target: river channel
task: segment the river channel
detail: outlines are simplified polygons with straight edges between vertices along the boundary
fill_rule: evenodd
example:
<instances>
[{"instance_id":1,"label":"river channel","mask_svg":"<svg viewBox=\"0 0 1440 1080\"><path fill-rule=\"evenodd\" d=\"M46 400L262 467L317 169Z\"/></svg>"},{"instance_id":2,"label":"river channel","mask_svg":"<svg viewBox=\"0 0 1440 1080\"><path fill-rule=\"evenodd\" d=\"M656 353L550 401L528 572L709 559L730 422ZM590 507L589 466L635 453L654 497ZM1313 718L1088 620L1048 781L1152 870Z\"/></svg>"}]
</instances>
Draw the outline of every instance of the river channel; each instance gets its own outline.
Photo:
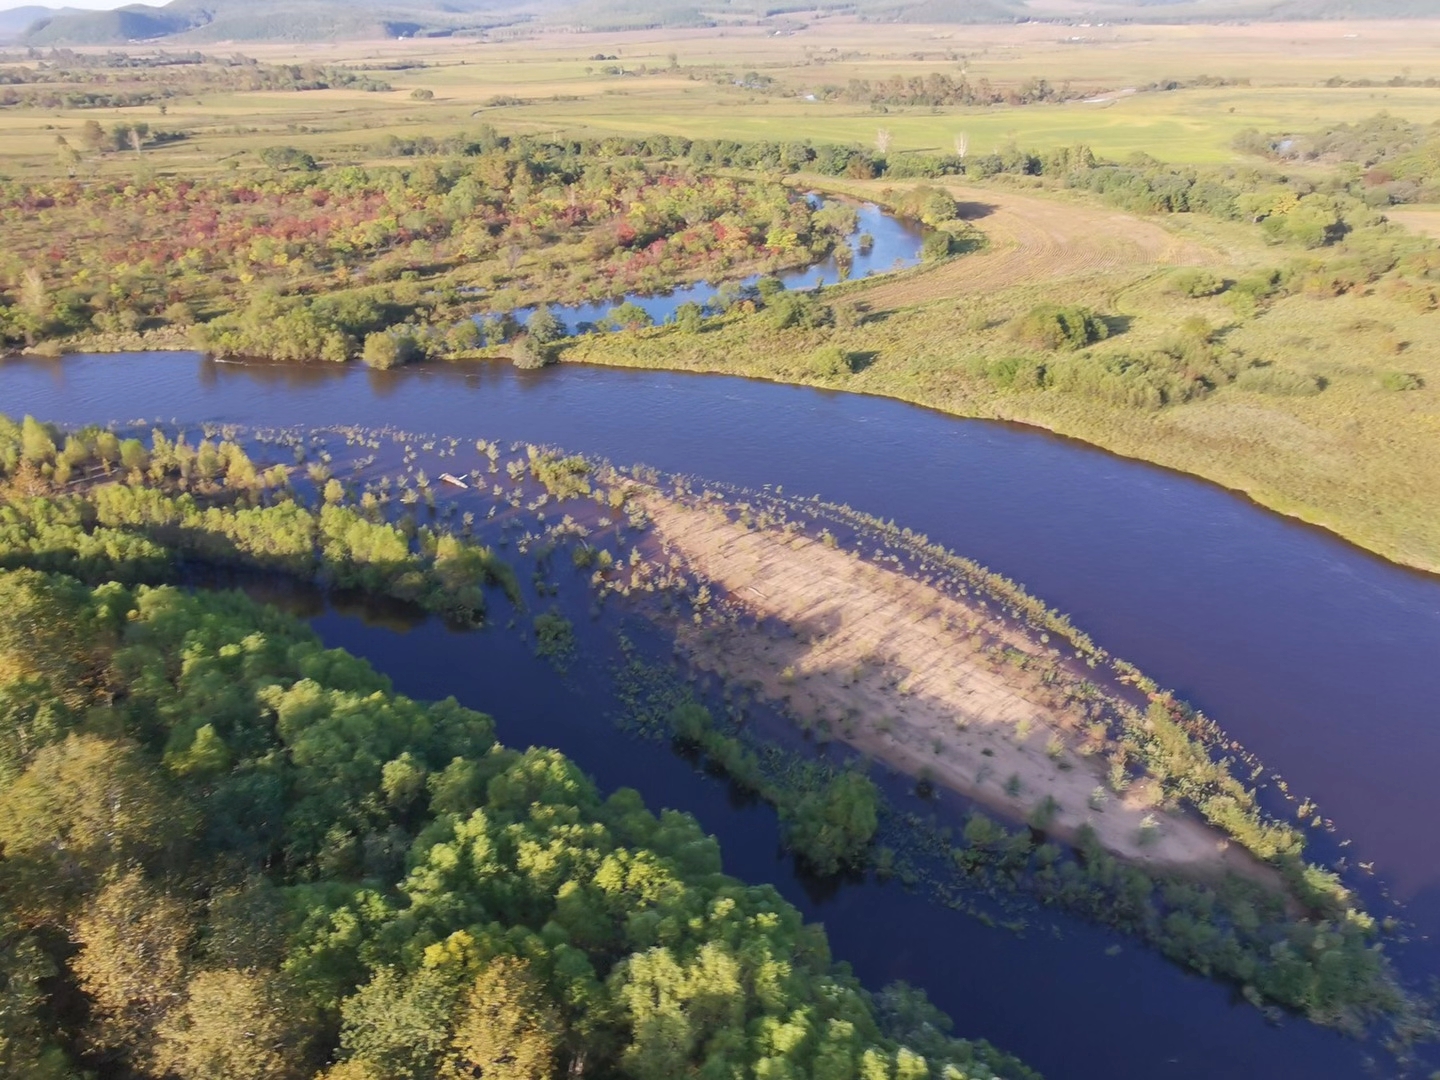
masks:
<instances>
[{"instance_id":1,"label":"river channel","mask_svg":"<svg viewBox=\"0 0 1440 1080\"><path fill-rule=\"evenodd\" d=\"M806 267L788 270L775 275L789 290L811 289L915 266L920 262L924 231L917 223L888 214L871 202L855 204L856 228L825 259ZM568 334L589 332L601 326L614 308L625 301L641 309L655 325L671 321L680 307L690 303L709 308L722 293L722 283L699 282L656 295L632 294L602 301L570 305L549 305L550 312L559 320ZM514 312L521 324L527 323L535 308L527 307ZM731 284L744 288L752 287L761 279L758 274ZM849 257L843 262L836 256L843 246Z\"/></svg>"},{"instance_id":2,"label":"river channel","mask_svg":"<svg viewBox=\"0 0 1440 1080\"><path fill-rule=\"evenodd\" d=\"M756 488L779 485L792 495L817 494L910 527L1026 585L1104 645L1205 710L1331 817L1351 859L1375 862L1375 885L1400 901L1418 939L1440 930L1440 800L1440 579L1405 570L1202 482L1018 426L958 419L893 401L730 378L564 366L526 373L502 364L430 365L385 373L345 366L216 364L186 352L7 360L0 367L0 411L71 424L145 419L268 426L357 424L463 437L529 441ZM598 723L584 684L545 678L524 643L497 630L461 636L432 621L400 630L326 608L312 619L327 642L370 657L404 692L425 698L452 694L495 715L505 742L557 745L606 786L639 787L651 804L689 810L722 841L728 870L750 881L770 881L830 932L833 951L873 987L899 977L923 986L957 1021L957 1034L982 1034L1054 1077L1359 1077L1371 1049L1292 1019L1275 1026L1226 991L1104 932L1044 913L1024 938L982 925L893 885L854 884L820 897L776 851L776 828L767 810L733 805L720 782L699 783L691 766L662 745L633 742ZM1421 939L1396 952L1410 974L1440 973L1434 950Z\"/></svg>"}]
</instances>

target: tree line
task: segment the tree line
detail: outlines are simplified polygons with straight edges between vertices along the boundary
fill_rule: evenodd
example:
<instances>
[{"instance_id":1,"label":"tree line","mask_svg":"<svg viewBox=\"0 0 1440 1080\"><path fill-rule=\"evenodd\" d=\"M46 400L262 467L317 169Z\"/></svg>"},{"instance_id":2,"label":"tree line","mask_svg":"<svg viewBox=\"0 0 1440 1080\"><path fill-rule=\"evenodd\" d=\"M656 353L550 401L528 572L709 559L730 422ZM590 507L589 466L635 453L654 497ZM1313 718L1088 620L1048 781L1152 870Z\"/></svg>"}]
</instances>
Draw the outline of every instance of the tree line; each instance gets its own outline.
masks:
<instances>
[{"instance_id":1,"label":"tree line","mask_svg":"<svg viewBox=\"0 0 1440 1080\"><path fill-rule=\"evenodd\" d=\"M824 936L769 886L747 886L722 874L719 849L686 814L649 812L635 791L603 795L560 753L498 746L490 719L448 700L428 706L400 696L364 662L324 647L304 624L238 595L144 585L154 562L233 550L283 568L352 567L357 587L385 592L392 577L366 578L363 545L378 523L304 510L233 443L157 438L148 446L95 428L67 435L32 420L0 424L0 606L0 995L0 1072L60 1080L98 1071L139 1077L417 1080L756 1075L833 1080L1024 1080L1034 1074L984 1043L950 1038L949 1021L903 984L873 996L830 957ZM875 824L857 777L799 807L791 828L818 859L845 858ZM558 487L580 483L565 459L536 455L529 467ZM419 577L446 573L441 555L412 562L393 551ZM484 574L475 564L444 587L454 593Z\"/></svg>"}]
</instances>

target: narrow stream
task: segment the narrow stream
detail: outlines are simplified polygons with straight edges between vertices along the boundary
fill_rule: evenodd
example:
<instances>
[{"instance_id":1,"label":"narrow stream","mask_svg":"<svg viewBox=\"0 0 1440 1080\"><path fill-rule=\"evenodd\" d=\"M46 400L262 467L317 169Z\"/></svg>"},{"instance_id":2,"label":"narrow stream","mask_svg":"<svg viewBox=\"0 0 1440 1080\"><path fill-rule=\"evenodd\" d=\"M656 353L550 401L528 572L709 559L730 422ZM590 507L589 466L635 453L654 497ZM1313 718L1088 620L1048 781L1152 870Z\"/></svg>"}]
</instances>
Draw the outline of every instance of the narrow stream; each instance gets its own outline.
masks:
<instances>
[{"instance_id":1,"label":"narrow stream","mask_svg":"<svg viewBox=\"0 0 1440 1080\"><path fill-rule=\"evenodd\" d=\"M893 216L872 203L857 204L857 227L844 242L850 253L849 261L838 260L834 253L814 265L775 274L789 289L807 289L915 266L920 261L924 230L916 223ZM722 283L700 282L658 295L633 293L598 302L569 305L549 305L550 312L560 320L569 334L588 332L600 326L615 307L627 302L642 309L656 325L672 320L680 307L688 302L707 307L722 293ZM536 309L529 307L514 312L521 323L526 323ZM747 288L754 286L761 276L755 274L734 284Z\"/></svg>"}]
</instances>

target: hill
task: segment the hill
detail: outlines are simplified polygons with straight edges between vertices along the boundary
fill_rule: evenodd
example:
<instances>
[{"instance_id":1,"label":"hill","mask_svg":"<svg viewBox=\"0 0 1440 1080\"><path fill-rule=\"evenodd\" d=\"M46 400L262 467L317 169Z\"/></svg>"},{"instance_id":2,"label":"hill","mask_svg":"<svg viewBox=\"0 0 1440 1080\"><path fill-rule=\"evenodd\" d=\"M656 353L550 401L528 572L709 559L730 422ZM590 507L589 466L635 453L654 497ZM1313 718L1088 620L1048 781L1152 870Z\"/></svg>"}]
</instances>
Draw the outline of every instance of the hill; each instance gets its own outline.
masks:
<instances>
[{"instance_id":1,"label":"hill","mask_svg":"<svg viewBox=\"0 0 1440 1080\"><path fill-rule=\"evenodd\" d=\"M164 6L136 4L112 11L95 12L28 7L0 14L0 38L37 46L117 45L161 39L173 44L233 41L323 41L464 34L533 20L583 31L610 31L659 27L704 27L728 22L795 21L819 10L879 21L919 23L993 23L1047 20L1076 23L1093 21L1175 23L1241 19L1269 21L1440 17L1440 0L1097 0L1087 4L1063 0L830 0L771 4L755 0L732 0L719 4L702 0L292 0L177 0Z\"/></svg>"},{"instance_id":2,"label":"hill","mask_svg":"<svg viewBox=\"0 0 1440 1080\"><path fill-rule=\"evenodd\" d=\"M300 0L291 4L272 0L177 0L162 7L135 4L112 11L48 13L19 38L25 44L39 46L115 45L160 39L179 44L227 41L308 41L441 35L479 31L499 23L527 18L517 4L491 0Z\"/></svg>"},{"instance_id":3,"label":"hill","mask_svg":"<svg viewBox=\"0 0 1440 1080\"><path fill-rule=\"evenodd\" d=\"M0 43L10 42L19 38L36 22L44 18L52 18L59 13L56 9L35 5L27 5L0 11ZM76 10L75 14L82 14Z\"/></svg>"}]
</instances>

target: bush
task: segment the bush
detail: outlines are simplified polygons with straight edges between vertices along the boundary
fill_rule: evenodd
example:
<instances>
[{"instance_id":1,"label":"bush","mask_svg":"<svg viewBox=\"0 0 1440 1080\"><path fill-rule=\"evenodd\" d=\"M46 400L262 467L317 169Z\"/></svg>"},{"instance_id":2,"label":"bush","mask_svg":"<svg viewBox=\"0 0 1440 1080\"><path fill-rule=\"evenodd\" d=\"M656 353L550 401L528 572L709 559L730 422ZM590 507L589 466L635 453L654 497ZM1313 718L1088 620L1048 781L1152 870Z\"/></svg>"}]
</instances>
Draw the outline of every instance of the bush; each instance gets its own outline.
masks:
<instances>
[{"instance_id":1,"label":"bush","mask_svg":"<svg viewBox=\"0 0 1440 1080\"><path fill-rule=\"evenodd\" d=\"M819 377L837 377L851 374L854 370L853 361L849 353L837 346L831 345L817 350L813 355L811 361L812 372Z\"/></svg>"},{"instance_id":2,"label":"bush","mask_svg":"<svg viewBox=\"0 0 1440 1080\"><path fill-rule=\"evenodd\" d=\"M795 328L808 330L830 325L833 321L833 313L829 307L821 303L814 293L785 292L778 295L767 307L773 326L780 330Z\"/></svg>"},{"instance_id":3,"label":"bush","mask_svg":"<svg viewBox=\"0 0 1440 1080\"><path fill-rule=\"evenodd\" d=\"M564 337L566 332L565 327L561 320L553 314L547 305L541 304L535 310L528 321L526 328L529 336L541 344L549 344Z\"/></svg>"},{"instance_id":4,"label":"bush","mask_svg":"<svg viewBox=\"0 0 1440 1080\"><path fill-rule=\"evenodd\" d=\"M926 185L919 185L896 199L896 210L904 216L917 219L932 228L953 220L958 216L959 208L954 198L946 190Z\"/></svg>"},{"instance_id":5,"label":"bush","mask_svg":"<svg viewBox=\"0 0 1440 1080\"><path fill-rule=\"evenodd\" d=\"M681 333L690 334L698 333L702 330L705 316L704 309L698 304L692 301L680 305L674 313L673 324Z\"/></svg>"},{"instance_id":6,"label":"bush","mask_svg":"<svg viewBox=\"0 0 1440 1080\"><path fill-rule=\"evenodd\" d=\"M410 97L415 100L420 101L429 101L433 100L435 96L433 90L425 88L417 88L411 92Z\"/></svg>"},{"instance_id":7,"label":"bush","mask_svg":"<svg viewBox=\"0 0 1440 1080\"><path fill-rule=\"evenodd\" d=\"M921 252L922 260L929 262L947 258L954 253L955 247L953 234L947 230L937 229L925 237L922 243Z\"/></svg>"},{"instance_id":8,"label":"bush","mask_svg":"<svg viewBox=\"0 0 1440 1080\"><path fill-rule=\"evenodd\" d=\"M1152 354L1099 356L1084 354L1050 364L1046 370L1048 383L1065 392L1081 395L1109 404L1131 408L1154 409L1191 400L1207 393L1211 385L1186 369L1184 364L1166 353L1157 352Z\"/></svg>"},{"instance_id":9,"label":"bush","mask_svg":"<svg viewBox=\"0 0 1440 1080\"><path fill-rule=\"evenodd\" d=\"M407 331L386 330L369 333L365 339L362 354L363 363L373 368L386 369L405 365L418 358L420 354L415 338Z\"/></svg>"},{"instance_id":10,"label":"bush","mask_svg":"<svg viewBox=\"0 0 1440 1080\"><path fill-rule=\"evenodd\" d=\"M1191 268L1181 270L1172 275L1168 284L1168 291L1173 294L1196 299L1217 295L1225 291L1227 286L1224 280L1207 270Z\"/></svg>"},{"instance_id":11,"label":"bush","mask_svg":"<svg viewBox=\"0 0 1440 1080\"><path fill-rule=\"evenodd\" d=\"M628 301L618 306L610 311L605 320L605 324L617 330L635 330L650 326L652 322L650 315L638 305Z\"/></svg>"},{"instance_id":12,"label":"bush","mask_svg":"<svg viewBox=\"0 0 1440 1080\"><path fill-rule=\"evenodd\" d=\"M983 373L988 380L1000 389L1037 390L1046 386L1047 376L1045 365L1033 358L1016 356L989 362L983 369Z\"/></svg>"},{"instance_id":13,"label":"bush","mask_svg":"<svg viewBox=\"0 0 1440 1080\"><path fill-rule=\"evenodd\" d=\"M1235 384L1238 388L1252 392L1281 396L1310 396L1320 393L1324 386L1323 381L1314 376L1271 366L1261 366L1244 369L1236 378Z\"/></svg>"},{"instance_id":14,"label":"bush","mask_svg":"<svg viewBox=\"0 0 1440 1080\"><path fill-rule=\"evenodd\" d=\"M314 171L319 167L313 156L307 152L289 146L270 146L259 151L259 157L265 165L277 170L293 168L303 171Z\"/></svg>"},{"instance_id":15,"label":"bush","mask_svg":"<svg viewBox=\"0 0 1440 1080\"><path fill-rule=\"evenodd\" d=\"M483 335L479 326L473 319L462 319L450 327L444 334L443 346L446 353L453 354L479 348L483 341Z\"/></svg>"},{"instance_id":16,"label":"bush","mask_svg":"<svg viewBox=\"0 0 1440 1080\"><path fill-rule=\"evenodd\" d=\"M761 300L768 304L786 291L786 286L778 277L768 276L758 279L755 288Z\"/></svg>"},{"instance_id":17,"label":"bush","mask_svg":"<svg viewBox=\"0 0 1440 1080\"><path fill-rule=\"evenodd\" d=\"M1419 390L1424 386L1424 381L1418 374L1406 372L1392 371L1387 371L1380 374L1380 384L1383 390L1399 392Z\"/></svg>"},{"instance_id":18,"label":"bush","mask_svg":"<svg viewBox=\"0 0 1440 1080\"><path fill-rule=\"evenodd\" d=\"M1262 307L1265 302L1283 291L1282 283L1282 273L1277 270L1268 270L1242 278L1228 288L1226 298L1232 308L1239 316L1246 317L1252 315Z\"/></svg>"},{"instance_id":19,"label":"bush","mask_svg":"<svg viewBox=\"0 0 1440 1080\"><path fill-rule=\"evenodd\" d=\"M829 781L822 789L803 796L785 811L787 841L820 874L833 874L845 868L863 866L878 824L879 793L871 781L858 773L846 772Z\"/></svg>"},{"instance_id":20,"label":"bush","mask_svg":"<svg viewBox=\"0 0 1440 1080\"><path fill-rule=\"evenodd\" d=\"M556 357L548 346L531 335L525 334L516 340L512 355L512 361L515 367L527 370L539 369L554 362Z\"/></svg>"},{"instance_id":21,"label":"bush","mask_svg":"<svg viewBox=\"0 0 1440 1080\"><path fill-rule=\"evenodd\" d=\"M1086 309L1076 306L1063 306L1051 304L1042 304L1012 321L1010 333L1013 338L1033 347L1052 351L1061 349L1076 350L1108 337L1108 328L1103 320Z\"/></svg>"}]
</instances>

